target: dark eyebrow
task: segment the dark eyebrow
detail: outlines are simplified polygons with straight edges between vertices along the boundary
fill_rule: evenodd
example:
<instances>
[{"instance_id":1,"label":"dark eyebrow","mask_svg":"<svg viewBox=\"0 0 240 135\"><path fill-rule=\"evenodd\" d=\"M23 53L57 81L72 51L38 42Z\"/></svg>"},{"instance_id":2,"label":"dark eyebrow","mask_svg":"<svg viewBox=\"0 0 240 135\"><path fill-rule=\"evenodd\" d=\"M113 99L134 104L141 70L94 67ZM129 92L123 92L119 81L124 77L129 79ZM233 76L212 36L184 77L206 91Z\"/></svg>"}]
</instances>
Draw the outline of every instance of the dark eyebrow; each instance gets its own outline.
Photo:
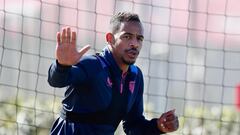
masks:
<instances>
[{"instance_id":1,"label":"dark eyebrow","mask_svg":"<svg viewBox=\"0 0 240 135\"><path fill-rule=\"evenodd\" d=\"M135 34L133 34L128 32L126 32L122 35L131 35L131 36ZM144 36L142 35L138 35L136 36L144 39Z\"/></svg>"}]
</instances>

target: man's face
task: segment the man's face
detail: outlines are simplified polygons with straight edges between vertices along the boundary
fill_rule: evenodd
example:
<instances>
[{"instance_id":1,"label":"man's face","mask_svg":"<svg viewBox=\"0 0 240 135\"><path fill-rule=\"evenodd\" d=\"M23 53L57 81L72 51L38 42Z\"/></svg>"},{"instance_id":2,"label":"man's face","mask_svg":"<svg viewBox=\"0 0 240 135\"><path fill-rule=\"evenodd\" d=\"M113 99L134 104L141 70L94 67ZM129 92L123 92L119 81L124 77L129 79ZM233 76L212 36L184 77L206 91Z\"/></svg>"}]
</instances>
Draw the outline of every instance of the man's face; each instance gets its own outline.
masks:
<instances>
[{"instance_id":1,"label":"man's face","mask_svg":"<svg viewBox=\"0 0 240 135\"><path fill-rule=\"evenodd\" d=\"M119 63L117 64L122 64L129 65L134 64L141 49L143 40L144 39L143 34L143 29L141 23L137 22L125 22L121 24L119 31L115 34L114 35L115 42L114 43L112 46L113 50L113 56L114 54L116 61Z\"/></svg>"}]
</instances>

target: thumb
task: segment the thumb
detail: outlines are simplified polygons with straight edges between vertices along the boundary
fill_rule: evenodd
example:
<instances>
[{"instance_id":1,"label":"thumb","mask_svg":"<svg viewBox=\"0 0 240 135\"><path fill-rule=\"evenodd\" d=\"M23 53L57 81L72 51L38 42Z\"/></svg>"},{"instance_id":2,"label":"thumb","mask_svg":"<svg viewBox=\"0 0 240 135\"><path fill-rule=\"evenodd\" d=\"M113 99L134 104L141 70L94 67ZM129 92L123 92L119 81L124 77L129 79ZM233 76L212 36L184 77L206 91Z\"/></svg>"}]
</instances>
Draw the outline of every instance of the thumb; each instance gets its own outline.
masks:
<instances>
[{"instance_id":1,"label":"thumb","mask_svg":"<svg viewBox=\"0 0 240 135\"><path fill-rule=\"evenodd\" d=\"M175 113L175 109L173 109L165 113L166 115L173 114Z\"/></svg>"},{"instance_id":2,"label":"thumb","mask_svg":"<svg viewBox=\"0 0 240 135\"><path fill-rule=\"evenodd\" d=\"M175 109L171 109L173 110L169 110L169 111L162 114L160 118L162 122L163 121L166 121L166 118L170 116L175 114Z\"/></svg>"},{"instance_id":3,"label":"thumb","mask_svg":"<svg viewBox=\"0 0 240 135\"><path fill-rule=\"evenodd\" d=\"M84 55L91 47L90 45L87 45L85 46L79 50L79 53L80 57Z\"/></svg>"},{"instance_id":4,"label":"thumb","mask_svg":"<svg viewBox=\"0 0 240 135\"><path fill-rule=\"evenodd\" d=\"M171 111L170 109L170 112L175 113L176 109L172 109Z\"/></svg>"}]
</instances>

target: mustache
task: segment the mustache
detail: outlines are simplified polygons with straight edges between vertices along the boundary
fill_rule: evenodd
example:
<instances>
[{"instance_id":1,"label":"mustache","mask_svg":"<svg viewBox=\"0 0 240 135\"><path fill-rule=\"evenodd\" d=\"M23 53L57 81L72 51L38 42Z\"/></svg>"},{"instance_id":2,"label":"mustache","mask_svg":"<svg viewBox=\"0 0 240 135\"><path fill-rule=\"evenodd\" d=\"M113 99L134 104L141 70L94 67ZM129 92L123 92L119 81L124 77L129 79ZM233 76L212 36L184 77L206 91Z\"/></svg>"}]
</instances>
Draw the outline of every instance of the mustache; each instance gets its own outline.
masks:
<instances>
[{"instance_id":1,"label":"mustache","mask_svg":"<svg viewBox=\"0 0 240 135\"><path fill-rule=\"evenodd\" d=\"M125 52L130 53L140 54L139 53L139 51L135 48L132 48L125 50Z\"/></svg>"}]
</instances>

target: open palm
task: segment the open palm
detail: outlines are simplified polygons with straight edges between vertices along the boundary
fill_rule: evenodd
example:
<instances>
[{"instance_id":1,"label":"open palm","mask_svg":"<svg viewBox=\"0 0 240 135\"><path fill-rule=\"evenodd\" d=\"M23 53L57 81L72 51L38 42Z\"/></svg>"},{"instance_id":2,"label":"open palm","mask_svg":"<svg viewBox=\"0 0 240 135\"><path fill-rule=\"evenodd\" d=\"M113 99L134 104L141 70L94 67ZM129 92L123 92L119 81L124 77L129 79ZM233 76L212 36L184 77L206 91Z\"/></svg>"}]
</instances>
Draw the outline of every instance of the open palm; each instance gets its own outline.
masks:
<instances>
[{"instance_id":1,"label":"open palm","mask_svg":"<svg viewBox=\"0 0 240 135\"><path fill-rule=\"evenodd\" d=\"M56 54L56 59L57 59L59 64L69 66L76 64L80 59L90 48L90 46L89 45L85 46L80 50L78 51L76 47L76 32L73 31L72 32L70 27L67 27L63 28L62 32L58 32L57 35L57 42L55 54Z\"/></svg>"}]
</instances>

